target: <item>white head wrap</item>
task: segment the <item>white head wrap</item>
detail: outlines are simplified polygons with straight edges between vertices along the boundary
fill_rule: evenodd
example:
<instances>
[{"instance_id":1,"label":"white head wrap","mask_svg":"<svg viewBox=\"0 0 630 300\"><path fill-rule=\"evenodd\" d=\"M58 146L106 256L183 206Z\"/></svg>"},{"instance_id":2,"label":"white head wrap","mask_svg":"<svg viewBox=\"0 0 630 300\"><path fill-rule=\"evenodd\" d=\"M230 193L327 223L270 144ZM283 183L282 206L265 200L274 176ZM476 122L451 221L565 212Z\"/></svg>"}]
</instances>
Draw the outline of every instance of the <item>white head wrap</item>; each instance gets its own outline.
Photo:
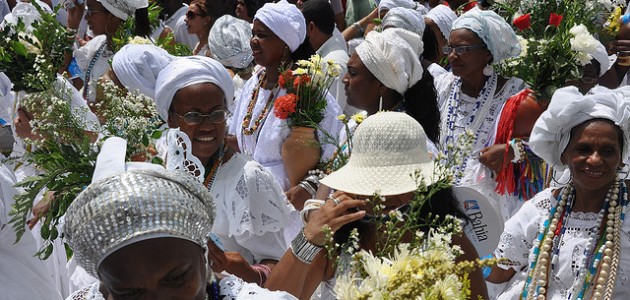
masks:
<instances>
[{"instance_id":1,"label":"white head wrap","mask_svg":"<svg viewBox=\"0 0 630 300\"><path fill-rule=\"evenodd\" d=\"M159 72L165 68L175 57L171 55L163 49L153 45L147 45L127 44L114 55L112 63L112 68L118 79L129 91L138 91L147 96L154 98L155 85Z\"/></svg>"},{"instance_id":2,"label":"white head wrap","mask_svg":"<svg viewBox=\"0 0 630 300\"><path fill-rule=\"evenodd\" d=\"M12 113L14 102L14 98L11 92L13 85L9 78L2 72L0 72L0 117L5 123L4 125L8 124L10 125L12 121Z\"/></svg>"},{"instance_id":3,"label":"white head wrap","mask_svg":"<svg viewBox=\"0 0 630 300\"><path fill-rule=\"evenodd\" d=\"M164 121L168 121L168 113L175 94L179 90L192 85L203 83L212 83L218 86L223 92L225 97L224 101L231 101L234 96L234 89L231 77L225 68L217 60L202 56L192 56L188 57L176 58L159 73L156 83L155 96L157 110L160 116Z\"/></svg>"},{"instance_id":4,"label":"white head wrap","mask_svg":"<svg viewBox=\"0 0 630 300\"><path fill-rule=\"evenodd\" d=\"M381 15L381 11L384 10L390 10L396 7L400 7L419 11L421 9L427 10L424 6L420 5L416 2L412 0L383 0L379 2L378 7L378 12L379 16Z\"/></svg>"},{"instance_id":5,"label":"white head wrap","mask_svg":"<svg viewBox=\"0 0 630 300\"><path fill-rule=\"evenodd\" d=\"M440 4L435 7L428 12L424 17L431 19L438 27L444 37L448 40L450 36L450 32L454 21L457 19L457 15L454 13L450 7Z\"/></svg>"},{"instance_id":6,"label":"white head wrap","mask_svg":"<svg viewBox=\"0 0 630 300\"><path fill-rule=\"evenodd\" d=\"M464 28L472 31L484 42L491 53L493 57L493 63L495 64L507 58L518 56L521 52L520 44L511 26L501 17L492 11L472 10L465 13L453 22L452 30L460 29Z\"/></svg>"},{"instance_id":7,"label":"white head wrap","mask_svg":"<svg viewBox=\"0 0 630 300\"><path fill-rule=\"evenodd\" d=\"M32 22L41 20L41 17L37 9L32 3L26 2L17 1L17 3L11 12L11 13L6 15L0 25L0 28L4 28L8 24L17 25L19 18L25 24L27 32L33 30L32 26ZM37 3L44 12L52 14L53 13L49 6L43 2L39 1L36 1Z\"/></svg>"},{"instance_id":8,"label":"white head wrap","mask_svg":"<svg viewBox=\"0 0 630 300\"><path fill-rule=\"evenodd\" d=\"M102 4L104 8L108 10L112 14L123 21L134 15L136 10L142 8L148 7L148 0L95 0Z\"/></svg>"},{"instance_id":9,"label":"white head wrap","mask_svg":"<svg viewBox=\"0 0 630 300\"><path fill-rule=\"evenodd\" d=\"M607 53L606 48L598 39L597 41L597 45L593 48L589 54L596 60L597 60L600 65L599 71L599 75L600 77L605 73L608 71L611 66L611 62Z\"/></svg>"},{"instance_id":10,"label":"white head wrap","mask_svg":"<svg viewBox=\"0 0 630 300\"><path fill-rule=\"evenodd\" d=\"M283 41L287 44L291 52L295 51L304 41L306 37L306 25L304 17L300 10L294 5L289 3L285 0L282 0L276 3L267 3L255 13L254 20L258 20L268 27L275 34Z\"/></svg>"},{"instance_id":11,"label":"white head wrap","mask_svg":"<svg viewBox=\"0 0 630 300\"><path fill-rule=\"evenodd\" d=\"M387 87L393 89L402 94L422 78L423 70L419 58L423 50L423 44L421 36L410 31L397 28L390 28L381 33L372 31L366 36L366 40L356 48L356 52L363 63L376 78Z\"/></svg>"},{"instance_id":12,"label":"white head wrap","mask_svg":"<svg viewBox=\"0 0 630 300\"><path fill-rule=\"evenodd\" d=\"M570 141L571 129L591 119L601 118L610 120L620 127L624 136L624 147L622 151L622 157L624 161L628 158L630 135L630 85L615 90L611 90L598 85L590 91L594 94L584 96L577 87L569 86L557 90L552 97L549 107L537 120L531 134L529 144L533 152L559 171L563 171L566 167L561 161L560 157Z\"/></svg>"},{"instance_id":13,"label":"white head wrap","mask_svg":"<svg viewBox=\"0 0 630 300\"><path fill-rule=\"evenodd\" d=\"M418 11L410 9L399 7L395 7L388 11L382 21L382 28L390 27L399 28L411 31L421 36L422 36L426 26L423 19L422 15Z\"/></svg>"},{"instance_id":14,"label":"white head wrap","mask_svg":"<svg viewBox=\"0 0 630 300\"><path fill-rule=\"evenodd\" d=\"M250 45L250 40L252 36L250 24L246 21L235 18L230 15L225 15L217 19L210 31L208 40L211 53L213 57L227 67L231 67L241 69L245 68L250 65L253 59L252 52Z\"/></svg>"}]
</instances>

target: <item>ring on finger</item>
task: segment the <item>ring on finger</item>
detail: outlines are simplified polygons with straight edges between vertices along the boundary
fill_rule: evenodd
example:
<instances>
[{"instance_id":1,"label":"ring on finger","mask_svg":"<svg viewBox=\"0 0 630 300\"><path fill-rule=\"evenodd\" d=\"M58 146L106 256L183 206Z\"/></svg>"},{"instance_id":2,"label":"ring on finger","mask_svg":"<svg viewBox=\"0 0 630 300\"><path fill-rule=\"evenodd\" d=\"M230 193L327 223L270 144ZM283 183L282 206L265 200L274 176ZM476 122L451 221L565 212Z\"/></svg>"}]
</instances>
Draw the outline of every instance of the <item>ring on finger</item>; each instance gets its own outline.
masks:
<instances>
[{"instance_id":1,"label":"ring on finger","mask_svg":"<svg viewBox=\"0 0 630 300\"><path fill-rule=\"evenodd\" d=\"M334 197L330 197L329 199L335 204L335 206L339 204L340 204L341 201L338 199Z\"/></svg>"}]
</instances>

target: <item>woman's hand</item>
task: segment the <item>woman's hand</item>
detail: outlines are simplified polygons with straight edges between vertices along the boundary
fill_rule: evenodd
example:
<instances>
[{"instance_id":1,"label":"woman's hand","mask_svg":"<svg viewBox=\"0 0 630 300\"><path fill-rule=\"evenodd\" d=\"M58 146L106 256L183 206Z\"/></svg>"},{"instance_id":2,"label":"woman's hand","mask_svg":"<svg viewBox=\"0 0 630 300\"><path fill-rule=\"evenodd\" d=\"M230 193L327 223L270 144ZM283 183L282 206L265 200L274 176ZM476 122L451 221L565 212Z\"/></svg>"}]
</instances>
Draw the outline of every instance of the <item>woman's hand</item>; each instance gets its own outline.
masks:
<instances>
[{"instance_id":1,"label":"woman's hand","mask_svg":"<svg viewBox=\"0 0 630 300\"><path fill-rule=\"evenodd\" d=\"M54 201L54 192L50 191L44 193L44 195L42 199L32 207L33 218L27 221L27 226L28 224L29 229L33 229L33 227L37 224L39 220L47 214L50 208L51 202Z\"/></svg>"},{"instance_id":2,"label":"woman's hand","mask_svg":"<svg viewBox=\"0 0 630 300\"><path fill-rule=\"evenodd\" d=\"M304 204L306 200L311 199L312 197L305 189L298 185L289 189L285 194L290 203L293 205L296 210L300 211L304 208Z\"/></svg>"},{"instance_id":3,"label":"woman's hand","mask_svg":"<svg viewBox=\"0 0 630 300\"><path fill-rule=\"evenodd\" d=\"M507 144L496 144L484 148L480 150L480 155L479 160L482 164L490 169L496 173L499 173L502 169L504 160L504 156ZM514 157L514 153L510 146L508 150L508 161L511 161Z\"/></svg>"},{"instance_id":4,"label":"woman's hand","mask_svg":"<svg viewBox=\"0 0 630 300\"><path fill-rule=\"evenodd\" d=\"M251 282L258 282L259 276L258 272L254 270L246 260L237 252L225 252L217 247L212 241L208 241L208 257L212 271L219 273L225 271L236 276L241 278L246 281ZM249 279L254 279L253 281Z\"/></svg>"},{"instance_id":5,"label":"woman's hand","mask_svg":"<svg viewBox=\"0 0 630 300\"><path fill-rule=\"evenodd\" d=\"M323 245L327 242L323 228L328 227L333 233L344 225L362 218L366 212L359 209L367 203L363 200L354 200L343 192L336 191L316 213L312 213L309 217L309 221L304 229L304 235L308 241L316 245ZM333 199L338 200L337 205Z\"/></svg>"}]
</instances>

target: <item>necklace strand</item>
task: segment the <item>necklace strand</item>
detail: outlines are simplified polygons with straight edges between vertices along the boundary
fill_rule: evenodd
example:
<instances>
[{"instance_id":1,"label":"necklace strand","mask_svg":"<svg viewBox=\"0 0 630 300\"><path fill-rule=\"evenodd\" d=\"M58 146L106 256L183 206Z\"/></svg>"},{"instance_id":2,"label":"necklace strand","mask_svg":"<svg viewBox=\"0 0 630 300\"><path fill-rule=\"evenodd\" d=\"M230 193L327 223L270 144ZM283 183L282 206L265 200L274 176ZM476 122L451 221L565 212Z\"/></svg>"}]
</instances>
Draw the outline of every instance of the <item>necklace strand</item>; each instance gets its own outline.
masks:
<instances>
[{"instance_id":1,"label":"necklace strand","mask_svg":"<svg viewBox=\"0 0 630 300\"><path fill-rule=\"evenodd\" d=\"M218 171L222 165L223 162L223 158L226 151L227 144L224 144L220 149L219 155L218 157L214 162L212 167L210 171L206 177L204 182L204 186L206 186L210 191L212 188L212 186L218 173Z\"/></svg>"},{"instance_id":2,"label":"necklace strand","mask_svg":"<svg viewBox=\"0 0 630 300\"><path fill-rule=\"evenodd\" d=\"M243 120L242 127L242 131L244 135L253 135L258 129L263 120L267 117L268 113L269 113L275 99L275 94L278 92L279 86L271 91L264 108L262 112L254 122L250 129L251 122L253 115L253 111L258 99L259 92L263 84L266 80L266 72L263 72L261 76L258 78L258 82L255 88L252 93L252 96L248 105L247 111Z\"/></svg>"}]
</instances>

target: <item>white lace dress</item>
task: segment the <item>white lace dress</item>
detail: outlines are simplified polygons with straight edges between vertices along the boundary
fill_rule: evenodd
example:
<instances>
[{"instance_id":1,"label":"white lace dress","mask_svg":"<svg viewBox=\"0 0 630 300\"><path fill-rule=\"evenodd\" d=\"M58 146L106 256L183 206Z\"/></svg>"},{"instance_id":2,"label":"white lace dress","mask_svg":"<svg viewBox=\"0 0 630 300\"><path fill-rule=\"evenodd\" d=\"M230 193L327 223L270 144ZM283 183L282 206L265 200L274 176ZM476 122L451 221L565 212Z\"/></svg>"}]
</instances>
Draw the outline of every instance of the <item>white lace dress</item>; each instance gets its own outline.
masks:
<instances>
[{"instance_id":1,"label":"white lace dress","mask_svg":"<svg viewBox=\"0 0 630 300\"><path fill-rule=\"evenodd\" d=\"M255 284L245 282L234 276L228 276L220 280L219 285L219 295L225 300L268 300L272 299L285 300L292 300L297 298L285 292L279 291L270 291ZM99 291L99 284L98 282L86 288L76 292L65 300L106 300Z\"/></svg>"},{"instance_id":2,"label":"white lace dress","mask_svg":"<svg viewBox=\"0 0 630 300\"><path fill-rule=\"evenodd\" d=\"M258 76L254 75L245 83L240 97L237 101L232 119L229 125L229 133L236 136L241 152L254 159L272 172L285 191L290 188L289 180L287 176L281 154L282 143L289 135L291 130L286 121L278 118L274 115L272 106L254 134L250 135L244 135L242 125L255 88L258 84ZM342 123L336 119L341 113L338 103L329 93L326 98L327 104L324 120L319 124L326 132L336 137L337 133L341 131ZM253 127L255 122L263 112L272 91L261 88L252 112L251 122L249 128ZM335 146L331 144L322 145L322 158L329 158L335 150ZM286 90L280 90L275 96L275 98L286 94ZM318 130L318 135L321 143L322 132Z\"/></svg>"},{"instance_id":3,"label":"white lace dress","mask_svg":"<svg viewBox=\"0 0 630 300\"><path fill-rule=\"evenodd\" d=\"M279 260L288 248L284 236L284 229L287 225L287 221L293 208L288 202L282 189L272 174L258 163L254 161L248 161L244 155L237 153L219 169L211 191L215 200L217 211L212 232L220 239L227 251L237 251L251 264L259 263L262 259L270 259Z\"/></svg>"},{"instance_id":4,"label":"white lace dress","mask_svg":"<svg viewBox=\"0 0 630 300\"><path fill-rule=\"evenodd\" d=\"M549 188L539 193L532 199L524 203L520 210L505 224L505 228L495 253L496 258L507 258L510 262L498 265L504 269L514 268L517 272L513 278L507 284L497 299L503 300L512 299L519 299L527 275L530 262L533 258L533 243L536 239L539 228L548 217L551 207L556 205L557 201ZM571 290L582 262L584 248L588 243L589 236L595 233L599 224L595 223L599 213L571 212L566 231L563 236L559 253L559 269L553 272L548 288L547 299L560 300L568 300L568 294ZM630 222L624 221L621 232L621 254L613 300L630 299L630 284L627 272L630 272Z\"/></svg>"},{"instance_id":5,"label":"white lace dress","mask_svg":"<svg viewBox=\"0 0 630 300\"><path fill-rule=\"evenodd\" d=\"M476 137L469 155L464 158L463 173L458 185L472 187L490 199L498 213L502 212L501 205L501 197L493 191L496 184L492 176L492 171L481 164L478 160L479 150L494 143L494 136L496 125L502 108L508 98L522 90L527 85L519 78L509 78L500 90L496 90L497 75L489 77L488 82L478 97L471 97L460 91L455 84L461 79L451 73L445 73L434 80L438 94L441 116L441 136L440 143L441 149L446 149L447 138L454 138L448 142L457 141L457 137L462 136L470 129ZM452 98L457 91L458 95L459 105L454 108ZM447 124L450 119L453 123L453 131L449 131Z\"/></svg>"}]
</instances>

